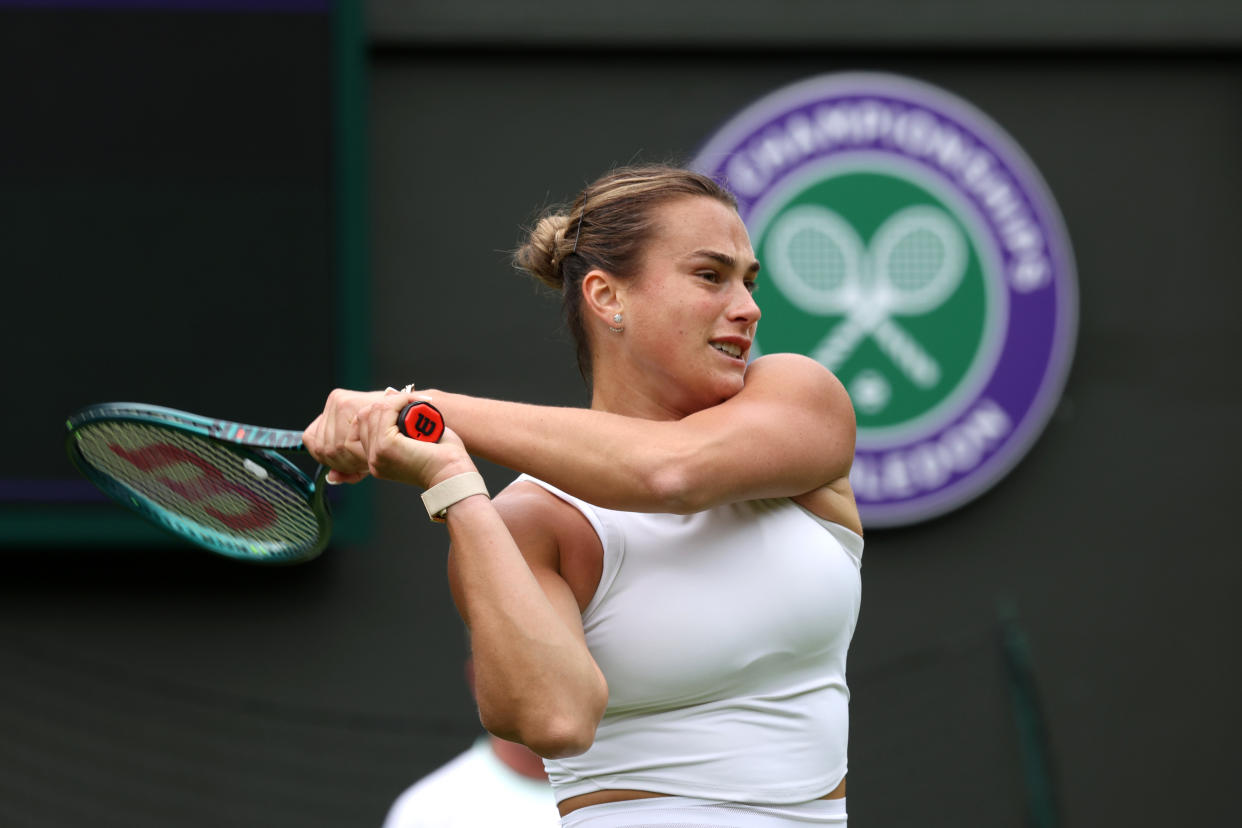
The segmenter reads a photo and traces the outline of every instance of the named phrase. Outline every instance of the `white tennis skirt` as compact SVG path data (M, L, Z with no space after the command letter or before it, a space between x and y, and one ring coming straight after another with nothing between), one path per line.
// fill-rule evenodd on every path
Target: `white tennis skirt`
M675 796L667 796L588 806L576 810L561 818L561 828L658 828L663 825L679 828L804 828L815 825L847 826L846 799L821 799L795 805L779 806L760 806Z

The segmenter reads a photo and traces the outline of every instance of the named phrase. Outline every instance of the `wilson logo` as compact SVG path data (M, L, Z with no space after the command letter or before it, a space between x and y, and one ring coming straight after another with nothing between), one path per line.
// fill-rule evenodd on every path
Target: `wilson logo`
M428 438L436 431L439 426L438 422L420 411L413 425L413 430L424 438Z
M153 475L164 487L201 508L205 513L232 530L258 530L275 524L277 517L275 509L257 494L231 481L217 468L189 450L169 443L154 443L135 449L128 449L112 442L108 447L113 453L143 472ZM187 463L199 472L189 477L156 474L161 470L176 467L184 468ZM247 507L244 511L223 511L213 501L236 501L236 497L245 502Z

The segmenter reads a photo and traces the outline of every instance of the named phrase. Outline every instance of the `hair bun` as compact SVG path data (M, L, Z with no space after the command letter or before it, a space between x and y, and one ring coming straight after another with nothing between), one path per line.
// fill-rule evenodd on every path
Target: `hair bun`
M567 214L551 213L541 218L530 232L526 241L514 254L514 265L529 273L540 282L558 291L562 289L564 280L561 270L561 263L569 251L565 236L572 220Z

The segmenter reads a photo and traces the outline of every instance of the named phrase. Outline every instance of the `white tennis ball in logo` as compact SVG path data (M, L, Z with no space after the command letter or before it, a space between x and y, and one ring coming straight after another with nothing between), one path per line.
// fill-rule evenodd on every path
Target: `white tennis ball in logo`
M882 410L888 403L891 397L891 385L884 376L874 370L865 370L858 373L849 383L848 390L851 398L856 408L868 414L876 413Z

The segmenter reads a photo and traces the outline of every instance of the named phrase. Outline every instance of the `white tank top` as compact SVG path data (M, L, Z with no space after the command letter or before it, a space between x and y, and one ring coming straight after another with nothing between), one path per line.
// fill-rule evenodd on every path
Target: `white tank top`
M598 790L627 789L758 804L790 804L818 798L832 791L847 774L848 696L845 659L860 607L862 538L851 530L819 518L788 499L739 502L688 515L619 512L590 505L532 477L521 475L577 508L593 526L603 545L603 571L599 586L582 616L588 647L608 682L609 702L591 748L580 756L544 761L557 801Z

